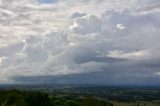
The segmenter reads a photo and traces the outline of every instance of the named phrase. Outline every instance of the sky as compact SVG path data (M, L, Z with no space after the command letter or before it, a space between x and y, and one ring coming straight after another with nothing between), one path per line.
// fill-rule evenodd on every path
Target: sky
M160 0L0 0L0 84L29 83L60 83L64 84L68 83L75 84L91 84L114 85L160 85L160 34Z
M48 4L56 2L58 0L38 0L39 3L50 3Z

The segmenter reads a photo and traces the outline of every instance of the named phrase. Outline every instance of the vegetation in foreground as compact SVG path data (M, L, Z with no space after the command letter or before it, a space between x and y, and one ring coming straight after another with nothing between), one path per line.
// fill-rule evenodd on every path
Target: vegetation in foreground
M0 106L113 106L113 104L104 100L96 99L92 97L88 96L84 98L80 99L73 99L58 97L50 96L46 93L38 91L28 91L12 90L3 90L5 91L0 91Z
M0 106L160 106L160 88L158 87L119 87L96 86L73 86L69 85L65 86L51 85L44 85L46 86L40 85L16 85L12 86L0 86L1 91L0 92ZM8 90L10 89L20 89L18 90Z

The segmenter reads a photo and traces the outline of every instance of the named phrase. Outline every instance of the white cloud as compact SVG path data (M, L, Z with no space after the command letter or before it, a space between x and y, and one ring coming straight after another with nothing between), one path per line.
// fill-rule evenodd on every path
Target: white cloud
M107 56L118 58L122 58L131 59L137 59L148 58L149 54L150 55L147 51L143 50L138 51L126 52L115 50L113 51L109 51L109 54Z
M84 18L77 19L75 20L73 26L71 26L71 29L74 33L79 34L85 34L83 35L90 33L100 33L101 31L101 21L97 16L91 15L93 16L90 16L86 18L82 19Z
M128 0L87 0L61 0L57 2L49 4L43 3L39 3L35 0L0 0L0 33L1 31L0 40L0 68L1 72L0 80L7 81L12 80L8 78L19 76L34 76L61 75L65 75L96 72L101 73L103 70L106 75L108 74L122 77L125 75L128 79L127 74L133 77L141 76L146 76L150 74L153 77L151 73L159 72L155 66L150 63L149 68L145 65L141 65L147 61L152 60L153 64L160 55L160 48L156 45L160 45L159 38L160 31L159 30L160 22L159 0ZM136 70L129 70L135 66ZM154 72L150 71L147 70L154 70ZM120 68L123 71L119 71Z
M117 29L122 30L126 29L126 27L125 26L121 24L117 24L116 28L117 26Z

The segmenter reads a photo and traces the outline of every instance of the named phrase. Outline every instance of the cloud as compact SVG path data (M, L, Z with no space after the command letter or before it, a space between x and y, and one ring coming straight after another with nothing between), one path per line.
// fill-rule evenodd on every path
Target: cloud
M69 17L73 19L76 18L82 17L86 15L86 13L80 13L76 12L74 13Z
M146 1L142 0L138 2L137 1L137 5L139 2L140 6L139 5L138 10L145 12L147 11L151 11L155 9L159 9L160 3L158 0L151 0L153 1L149 0L144 0Z
M117 29L122 30L126 29L126 27L121 24L117 24L116 28L117 26Z
M24 42L18 42L11 44L0 48L0 56L2 56L0 57L13 55L19 52L23 49L24 45Z
M96 16L93 15L88 17L85 19L81 19L83 18L75 20L74 24L73 25L72 27L71 25L71 29L74 33L81 34L95 33L99 33L101 30L101 20Z
M141 58L142 59L144 57L148 57L146 56L150 54L146 51L144 50L139 51L135 51L127 53L126 53L122 51L114 50L116 51L109 51L109 52L108 56L112 57L125 58L132 59L136 59Z
M39 3L50 3L57 2L57 0L38 0Z
M0 33L1 31L0 40L0 81L3 83L15 83L20 81L25 82L29 77L31 83L34 79L37 84L39 79L44 83L42 80L59 82L76 83L85 83L83 79L88 80L86 83L93 83L116 84L120 83L127 84L131 83L134 84L137 82L145 84L148 81L159 81L158 75L159 71L159 64L155 64L159 62L160 50L159 36L160 33L159 28L160 25L159 4L158 0L149 1L151 0L122 0L87 0L70 0L50 1L24 0L1 0L0 5ZM158 85L158 82L154 83Z

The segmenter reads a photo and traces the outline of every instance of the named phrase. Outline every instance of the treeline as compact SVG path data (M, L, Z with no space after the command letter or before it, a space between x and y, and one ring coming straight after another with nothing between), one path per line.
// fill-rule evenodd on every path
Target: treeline
M0 106L113 106L113 104L105 101L104 100L96 99L92 97L89 96L81 99L70 99L58 97L50 96L46 93L38 91L27 91L11 90L7 90L3 91L0 91Z

